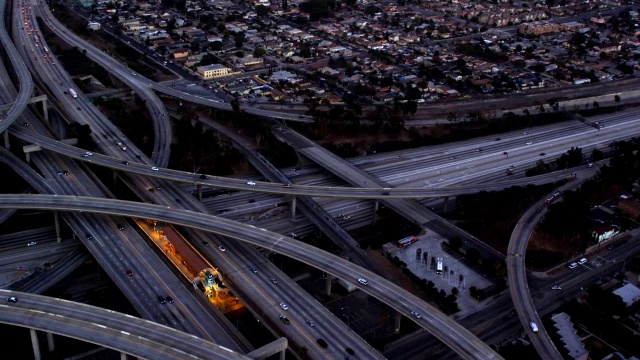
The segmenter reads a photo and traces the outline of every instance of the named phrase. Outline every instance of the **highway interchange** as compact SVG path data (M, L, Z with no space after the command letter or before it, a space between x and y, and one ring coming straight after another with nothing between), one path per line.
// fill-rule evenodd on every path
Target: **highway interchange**
M459 194L465 188L474 193L473 185L462 186L457 191L433 188L437 184L442 186L465 182L470 183L481 177L488 181L500 177L505 178L503 171L496 171L496 161L503 163L504 169L515 163L519 168L530 165L540 158L539 152L544 149L544 158L549 158L565 152L569 144L587 149L595 147L603 148L612 141L636 135L629 131L635 121L634 114L615 114L607 119L607 129L596 133L594 128L584 124L577 123L560 131L552 126L531 131L527 134L505 136L502 140L480 139L451 150L444 146L431 148L433 152L426 155L416 149L392 155L382 155L359 160L362 168L392 185L388 195L382 195L380 185L373 189L339 188L330 196L340 198L384 199L388 198L421 198ZM294 186L284 189L282 185L258 182L251 186L244 180L214 179L201 179L193 174L173 171L164 168L158 171L151 170L151 164L162 166L159 162L147 160L142 153L129 143L130 151L124 152L112 143L115 139L127 139L113 127L90 104L73 100L62 92L67 88L52 86L49 90L53 96L61 101L75 119L89 123L94 131L94 138L106 156L95 155L91 158L82 158L83 150L62 146L56 152L64 154L64 158L45 153L32 154L34 161L51 184L48 190L40 193L65 193L100 197L112 196L102 189L81 189L96 179L84 174L87 168L77 165L68 158L97 162L121 171L145 175L137 180L131 174L123 175L124 180L136 188L135 182L140 181L136 189L148 201L155 201L162 204L163 209L176 207L175 199L180 198L197 208L195 201L178 188L164 180L174 180L242 190L259 191L276 194L324 196L335 187L317 186ZM461 355L467 358L491 358L495 354L471 334L458 331L451 321L426 304L416 302L399 308L405 315L414 307L431 316L424 316L424 327L436 334ZM90 220L68 219L69 223L75 224L76 233L82 234L91 230L96 239L113 237L115 225L111 222L108 229L96 230L96 224L104 223L104 219L91 217ZM57 84L58 80L64 79L68 85L73 83L64 72L56 66L38 66L37 62L30 65L46 83ZM20 139L45 143L45 129L37 129L37 120L31 118L28 129L15 125L13 130ZM246 265L257 261L255 257L228 264L243 269L243 280L251 278ZM72 189L65 178L56 175L60 168L71 169L72 181L77 189ZM384 291L382 279L370 273L369 278L380 284L381 289L371 285L365 289L375 293ZM168 194L149 196L147 188L161 185ZM335 271L341 275L354 277L355 266L347 270ZM126 70L119 70L125 82L135 82ZM291 244L280 235L273 234L275 243ZM121 264L119 270L113 269L113 275L123 277ZM223 233L228 237L239 238L238 233ZM452 329L452 334L441 334L443 328ZM33 37L24 35L22 40L29 43ZM487 189L487 185L476 186L474 190ZM178 97L183 94L173 94L168 90L159 90ZM47 140L51 150L55 147L52 140ZM31 59L27 50L23 49L23 55ZM279 253L289 254L281 248L277 247ZM372 187L376 185L372 183L358 186ZM463 340L457 337L456 333L465 335ZM339 320L326 320L343 325ZM82 240L91 249L91 242ZM159 157L167 151L158 150ZM141 212L125 216L144 215ZM263 289L270 289L268 284L263 284ZM391 304L398 299L386 299ZM92 52L85 44L77 43ZM268 248L275 244L261 244ZM307 342L313 343L315 339L311 338ZM363 352L372 351L362 347ZM30 131L35 135L29 139ZM531 141L531 145L521 144ZM57 31L63 28L58 24ZM133 165L138 162L146 165ZM152 180L153 175L160 179ZM124 166L123 161L130 162ZM68 41L76 41L69 37ZM37 135L36 130L43 134Z

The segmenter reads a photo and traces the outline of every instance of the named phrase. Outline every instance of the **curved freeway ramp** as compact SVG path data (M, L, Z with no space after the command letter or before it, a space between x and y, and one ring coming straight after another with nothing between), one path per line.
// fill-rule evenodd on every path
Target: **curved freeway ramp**
M144 359L250 359L245 356L200 338L156 323L114 311L75 302L44 296L0 290L0 296L6 298L13 296L17 298L17 302L0 301L0 323L25 327L57 334L96 344Z
M42 195L0 195L0 208L36 209L47 210L78 211L133 217L139 217L166 222L211 232L259 246L295 259L342 279L352 280L361 290L377 298L431 333L465 359L502 359L497 353L473 334L435 308L409 292L370 271L363 269L339 257L312 246L267 230L210 215L163 206L129 201L72 196ZM368 285L359 284L356 280L361 277L368 278ZM421 312L422 318L412 316L411 311Z
M143 99L148 110L154 122L154 148L150 159L156 164L162 167L168 166L170 155L170 147L172 140L172 126L167 113L165 106L155 93L150 87L151 83L143 83L130 76L130 69L123 70L124 66L74 34L56 19L45 4L42 4L38 7L40 12L49 17L51 22L55 22L57 28L56 35L63 40L70 44L86 50L86 55L132 89ZM48 24L47 20L42 22Z
M6 1L0 1L0 39L6 51L8 57L19 80L20 85L18 95L12 107L4 117L0 118L0 133L4 132L23 112L33 92L33 83L28 70L7 32L6 29L5 19ZM14 14L14 16L19 16L19 14Z

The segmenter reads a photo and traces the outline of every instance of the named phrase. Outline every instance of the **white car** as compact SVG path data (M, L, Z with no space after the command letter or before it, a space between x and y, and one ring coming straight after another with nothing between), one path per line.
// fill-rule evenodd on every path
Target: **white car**
M557 285L554 285L550 288L553 290L559 290L563 289L561 287Z
M282 309L286 311L287 309L288 311L289 306L284 303L280 303L279 305Z
M412 315L417 318L419 319L421 318L421 314L419 312L415 311L411 311L411 315Z
M578 264L574 262L575 263L571 263L568 267L569 269L573 269L577 267L578 265Z
M537 323L531 322L530 323L530 327L533 332L536 333L538 332L538 328L536 324Z
M155 171L159 171L159 168L157 167L152 167L151 170Z
M588 260L585 258L581 258L578 262L578 264L582 265L586 263L587 263Z
M368 285L368 281L367 280L363 278L359 278L358 281L360 283L363 285L366 285L364 286Z
M37 244L35 241L32 241L28 243L27 246L33 246Z
M526 143L526 145L530 145L534 144L530 141Z
M218 248L221 252L225 252L226 250L224 246L218 246Z
M248 181L247 184L248 185L255 186L256 184L256 183L252 181Z

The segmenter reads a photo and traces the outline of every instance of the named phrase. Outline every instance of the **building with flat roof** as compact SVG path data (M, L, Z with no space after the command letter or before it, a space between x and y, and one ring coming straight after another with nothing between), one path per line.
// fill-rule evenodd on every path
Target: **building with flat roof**
M226 75L231 73L231 69L220 64L210 64L212 65L201 66L197 67L197 73L205 80L207 80Z

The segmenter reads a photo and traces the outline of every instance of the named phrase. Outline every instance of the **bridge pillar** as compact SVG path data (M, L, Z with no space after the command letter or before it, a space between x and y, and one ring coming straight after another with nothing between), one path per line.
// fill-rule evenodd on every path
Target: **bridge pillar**
M379 204L380 204L379 200L375 200L374 203L374 210L373 219L373 223L377 222L377 212L379 208Z
M26 153L25 155L25 159L27 164L30 164L30 153Z
M117 176L118 174L116 170L114 170L116 169L112 170L112 179L113 189L115 190L117 182Z
M127 354L122 352L120 355L121 355L120 358L121 356L121 360L127 360L128 356Z
M44 97L41 102L42 104L43 112L43 116L47 123L49 122L48 110L47 105L47 101L46 97Z
M9 134L8 129L4 131L4 136L5 148L8 150L10 150L9 138Z
M448 209L448 206L449 196L444 196L443 199L443 213L446 213Z
M292 220L295 220L296 216L296 212L297 198L296 196L292 196L291 202L291 206Z
M285 360L285 356L286 350L282 350L280 353L279 360Z
M197 187L197 196L199 201L202 201L202 185L198 184Z
M59 221L59 216L58 211L54 211L54 221L56 233L57 242L60 243L61 241L61 235Z
M332 287L332 281L333 277L331 274L327 274L325 288L326 286L326 295L329 296L331 295Z
M402 314L400 312L396 312L395 322L394 333L399 335L401 322L402 318Z
M54 352L55 350L55 345L54 340L53 333L49 332L46 332L48 348L49 352Z
M38 339L36 330L32 328L31 327L30 331L32 346L34 357L35 360L41 360L41 356Z

